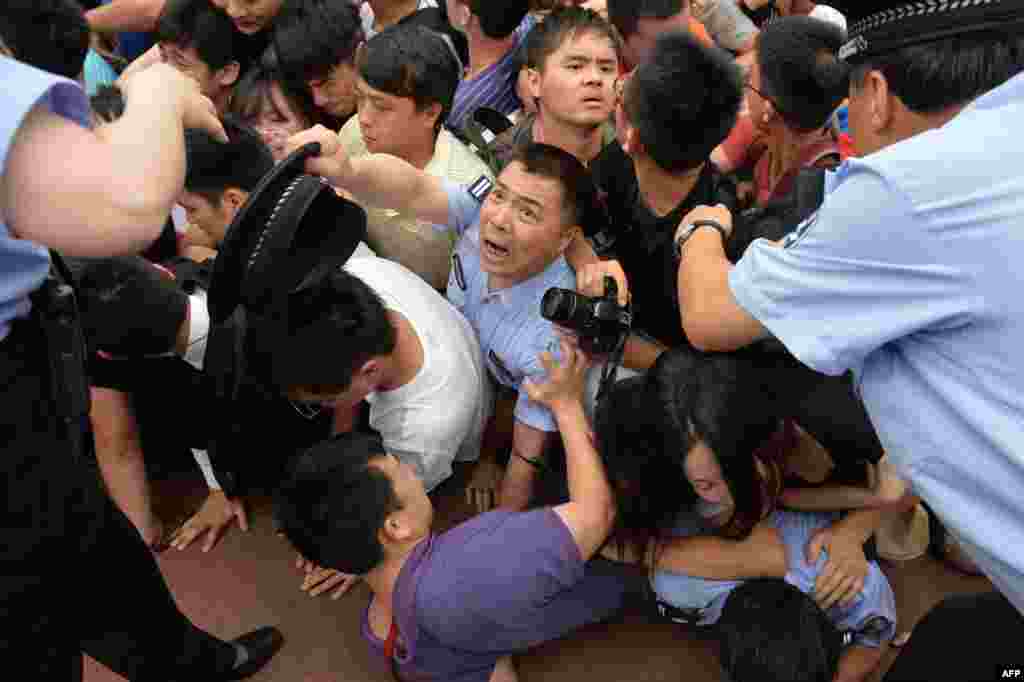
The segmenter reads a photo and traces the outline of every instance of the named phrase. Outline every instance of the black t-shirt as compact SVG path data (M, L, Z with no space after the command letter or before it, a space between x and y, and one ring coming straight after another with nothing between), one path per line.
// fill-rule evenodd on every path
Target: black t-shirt
M178 356L136 358L108 359L94 354L88 362L91 386L113 389L128 395L139 431L142 449L146 456L147 465L156 470L187 471L190 467L190 448L205 449L212 433L210 420L216 412L212 403L212 392L204 389L204 376Z
M94 354L89 363L90 378L92 386L115 389L129 395L140 433L141 444L148 463L178 471L189 470L190 448L207 449L219 426L216 420L225 418L229 411L219 404L210 378L177 356L119 359L106 359ZM238 472L246 487L272 485L281 478L285 464L297 453L330 435L332 417L327 411L313 419L302 416L281 396L243 385L237 404L244 421L239 442L231 443L232 454L239 454L230 461L241 463L245 470Z
M604 194L611 222L610 232L615 239L613 257L618 259L628 279L633 303L634 327L671 348L688 343L681 325L677 286L678 267L675 260L673 237L682 219L696 206L723 203L733 208L735 204L735 191L731 184L725 181L710 163L706 165L690 194L670 213L660 217L654 214L642 198L632 161L615 141L605 148L591 167L595 181Z

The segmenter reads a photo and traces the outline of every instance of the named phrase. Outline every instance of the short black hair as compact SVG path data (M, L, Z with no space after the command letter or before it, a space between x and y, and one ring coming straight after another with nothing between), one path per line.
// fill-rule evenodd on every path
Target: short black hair
M366 574L384 560L384 552L378 534L389 515L401 508L390 479L371 463L386 456L383 441L375 434L353 432L340 435L316 445L299 457L288 480L279 488L276 497L277 518L286 537L302 556L317 565L356 575Z
M107 123L112 123L121 117L125 110L125 100L122 90L116 85L104 85L99 86L95 94L90 97L90 105L94 113L98 118Z
M923 44L905 47L888 54L870 58L855 68L852 78L853 87L860 85L869 71L877 70L883 73L890 89L911 111L921 114L942 112L952 107L966 104L975 98L997 87L1024 70L1024 36L997 31L972 33Z
M292 0L284 5L274 24L273 42L282 67L288 77L303 83L325 77L339 64L353 61L354 56L364 37L358 10L355 3L347 1L331 0Z
M506 38L511 35L522 22L530 9L528 0L469 0L459 0L468 5L472 14L478 17L483 34L491 39L498 40Z
M210 0L168 0L157 22L156 29L156 38L158 42L165 42L184 48L194 48L199 58L213 71L217 71L234 62L240 62L240 51L241 39L231 19L211 4Z
M528 174L555 180L563 187L562 208L563 220L566 227L581 226L586 233L590 227L589 223L599 211L599 206L597 189L590 171L573 155L557 147L540 143L533 143L517 148L506 166L519 162Z
M262 110L264 99L270 97L271 86L276 84L295 112L305 118L311 127L319 123L327 124L316 107L311 93L305 85L285 76L281 68L274 45L270 45L264 51L259 60L252 65L240 79L233 89L231 100L228 107L230 113L247 122L257 118Z
M748 581L733 590L726 599L718 625L720 644L720 662L730 679L742 682L753 680L760 682L831 682L836 674L842 650L842 635L817 604L795 587L778 578L762 578Z
M526 63L529 67L543 71L548 58L566 42L588 33L595 33L608 39L612 44L617 56L621 59L622 51L622 40L612 25L598 13L590 9L575 5L559 7L552 12L530 31L525 42Z
M361 76L370 87L394 96L412 99L419 112L436 103L442 105L438 120L438 130L450 112L461 75L461 66L453 49L442 35L426 27L406 24L397 24L382 31L368 41L357 57L357 64Z
M390 354L396 346L396 332L388 317L384 303L374 291L360 279L344 270L338 269L329 273L310 286L293 293L288 298L287 333L274 350L272 382L287 393L300 389L316 395L334 395L342 393L350 387L354 373L371 358Z
M671 173L685 172L708 161L711 153L728 135L735 123L742 101L742 74L727 52L718 48L705 46L688 32L675 31L660 35L649 59L637 68L627 82L622 105L627 118L636 129L646 152L660 168Z
M37 68L72 79L77 79L82 73L90 42L90 31L81 5L73 0L5 0L0 9L0 35L16 59Z
M838 52L845 39L845 33L836 25L806 16L781 17L767 25L758 35L756 56L761 76L761 88L788 126L799 132L809 132L824 127L831 115L847 95L849 88L849 67L838 59Z
M140 255L99 259L76 259L74 267L84 335L90 348L119 356L134 357L167 353L174 349L179 331L186 318L188 297L175 282Z
M229 143L220 142L204 129L189 129L185 130L186 163L185 190L203 197L217 207L224 191L229 188L238 188L251 193L259 182L274 166L273 156L257 132L232 116L226 116L221 120L229 138Z
M623 39L627 39L635 33L640 19L645 18L667 19L675 16L684 10L686 0L607 0L607 8L609 19L621 35Z

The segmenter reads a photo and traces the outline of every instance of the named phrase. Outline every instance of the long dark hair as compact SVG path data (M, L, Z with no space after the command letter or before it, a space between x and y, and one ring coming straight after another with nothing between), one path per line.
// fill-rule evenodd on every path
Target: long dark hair
M641 553L667 535L681 513L694 505L699 498L686 477L684 467L687 455L700 442L704 442L717 458L734 502L733 515L720 530L721 535L738 539L746 537L772 506L777 481L764 481L754 454L773 438L781 424L756 353L705 354L685 347L665 352L646 376L623 380L610 389L598 407L595 422L602 458L616 498L619 520L615 538L620 547L629 547Z
M272 44L263 53L258 61L252 65L235 86L229 107L231 113L248 122L258 117L262 110L264 98L269 98L272 85L277 84L282 94L291 106L294 112L308 121L310 127L320 123L335 130L341 127L336 120L321 113L316 107L312 96L303 83L297 82L288 77L281 68L275 48Z

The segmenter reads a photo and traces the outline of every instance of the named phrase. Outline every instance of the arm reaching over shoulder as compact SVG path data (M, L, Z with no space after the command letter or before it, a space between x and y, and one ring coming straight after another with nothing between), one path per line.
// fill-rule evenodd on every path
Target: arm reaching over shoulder
M542 354L541 359L549 378L539 385L528 379L524 385L531 399L548 407L555 416L566 450L570 502L555 507L554 510L570 530L584 560L589 560L605 542L612 528L615 517L615 506L611 490L601 461L593 442L583 409L582 398L588 361L584 353L563 337L561 344L563 361L557 362L549 352Z
M687 337L701 351L729 351L739 349L767 336L768 332L761 323L738 304L729 287L728 275L732 266L726 257L722 235L710 227L701 227L692 232L683 245L677 283L682 325ZM717 223L730 235L732 228L732 216L728 209L720 205L715 207L700 206L683 218L675 237L676 241L700 220Z
M326 178L333 185L351 193L358 202L372 206L386 206L403 213L408 213L423 221L440 225L449 225L449 212L448 195L441 180L418 169L398 157L382 154L374 154L354 159L349 158L336 133L320 125L290 137L286 146L289 153L309 143L320 143L321 154L307 160L306 172Z
M201 127L227 139L211 101L199 94L197 84L168 65L158 64L125 81L126 111L120 119L93 132L50 112L43 102L36 105L15 133L0 184L0 211L15 235L74 256L95 257L140 251L158 236L183 185L185 168L184 127Z

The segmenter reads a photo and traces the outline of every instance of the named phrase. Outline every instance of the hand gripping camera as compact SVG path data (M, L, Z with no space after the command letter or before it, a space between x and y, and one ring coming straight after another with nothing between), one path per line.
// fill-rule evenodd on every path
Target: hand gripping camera
M591 354L608 354L620 350L631 329L632 315L630 306L622 307L617 302L617 285L612 277L605 277L605 295L598 298L591 298L574 291L560 288L551 288L545 294L542 301L541 314L545 319L576 332L582 349Z

